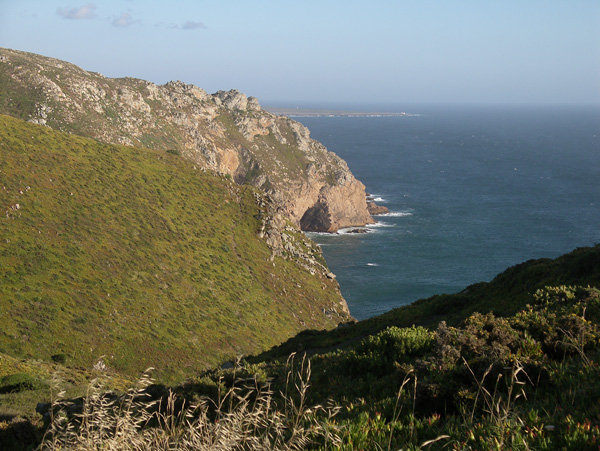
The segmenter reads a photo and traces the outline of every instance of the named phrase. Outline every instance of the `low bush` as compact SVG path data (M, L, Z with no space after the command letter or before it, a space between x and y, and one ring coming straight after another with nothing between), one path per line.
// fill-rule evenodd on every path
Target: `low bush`
M375 335L370 336L364 339L355 351L349 352L349 365L354 367L354 371L361 373L371 373L375 375L381 375L393 371L395 364L404 362L422 356L433 348L435 341L435 334L422 327L399 328L392 326Z
M15 393L28 390L37 390L49 387L45 382L37 378L26 373L17 373L1 377L0 379L0 393L4 394L7 393Z

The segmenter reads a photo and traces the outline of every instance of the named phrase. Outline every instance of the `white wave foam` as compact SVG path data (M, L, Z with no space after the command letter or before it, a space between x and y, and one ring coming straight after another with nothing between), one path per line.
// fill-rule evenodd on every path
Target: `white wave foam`
M396 227L394 226L396 225L379 221L374 224L369 224L367 227L367 229L385 227Z
M388 212L390 213L385 213L377 215L372 215L374 216L393 217L401 217L412 216L412 213L410 212Z
M321 232L305 231L304 234L308 237L312 239L315 237L320 236L328 236L332 235L331 233L327 232Z

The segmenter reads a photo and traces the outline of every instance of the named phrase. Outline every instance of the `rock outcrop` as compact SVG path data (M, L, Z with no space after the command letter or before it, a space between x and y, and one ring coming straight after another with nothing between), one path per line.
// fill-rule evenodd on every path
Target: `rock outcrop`
M381 215L389 213L389 209L387 207L378 205L374 202L369 200L367 200L367 208L370 214L373 215Z
M281 208L281 213L304 230L332 232L342 227L361 226L374 222L367 208L364 185L355 179L344 161L311 138L307 128L289 118L276 116L262 109L257 99L233 90L209 94L198 87L178 81L159 86L147 81L130 78L111 79L59 60L7 49L0 49L0 113L8 114L56 129L94 138L103 142L138 146L175 152L202 167L233 178L239 184L247 183L264 189ZM12 98L26 98L27 102L13 102Z

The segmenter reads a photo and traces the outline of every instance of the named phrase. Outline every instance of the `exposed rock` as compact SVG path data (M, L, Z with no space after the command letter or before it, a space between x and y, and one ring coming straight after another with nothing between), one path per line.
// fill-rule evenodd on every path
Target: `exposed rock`
M260 111L261 109L261 107L257 98L250 96L252 97L248 97L248 103L247 108L250 110Z
M356 228L348 231L347 233L360 234L368 233L368 230L363 228Z
M37 55L0 48L0 73L8 83L1 88L9 93L27 91L32 96L36 106L26 111L15 109L29 106L10 106L0 112L27 117L31 121L57 129L87 136L106 142L175 151L199 166L231 177L238 183L249 183L267 191L280 210L280 214L305 230L333 232L343 227L360 226L373 222L367 207L364 185L354 178L344 161L311 138L307 128L286 117L279 117L261 109L257 98L248 97L236 90L218 92L210 95L200 88L180 81L172 81L160 86L147 81L130 78L111 79L65 62Z
M377 205L375 202L371 201L367 201L367 205L368 211L371 215L380 215L389 213L389 209L386 207Z

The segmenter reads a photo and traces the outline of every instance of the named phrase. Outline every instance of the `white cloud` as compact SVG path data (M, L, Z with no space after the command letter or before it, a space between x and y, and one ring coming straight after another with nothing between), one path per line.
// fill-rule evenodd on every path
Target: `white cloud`
M88 4L78 7L67 7L63 8L59 7L56 12L60 16L66 19L80 20L83 19L90 19L95 17L95 12L96 6L92 3L86 3Z
M184 30L201 29L205 29L207 28L205 24L201 22L189 21L187 21L180 27Z
M116 17L112 20L112 24L113 26L121 28L128 27L134 23L133 19L130 13L126 12L122 12L120 16Z

